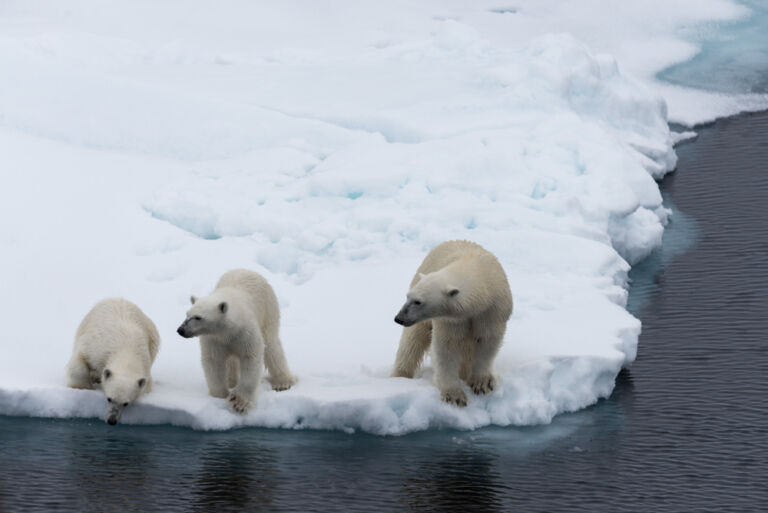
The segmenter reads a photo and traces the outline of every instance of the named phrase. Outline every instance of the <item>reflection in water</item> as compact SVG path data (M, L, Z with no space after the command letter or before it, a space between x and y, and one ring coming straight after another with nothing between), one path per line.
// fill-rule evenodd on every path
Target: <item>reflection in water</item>
M108 509L120 508L126 511L139 511L141 507L141 500L133 494L125 494L126 489L140 490L146 487L148 478L147 474L150 464L147 444L132 437L121 437L119 433L108 432L102 437L96 438L83 431L73 430L69 432L62 432L62 436L68 436L67 445L69 458L61 463L66 465L66 474L77 492L75 496L79 511L104 511Z
M417 512L460 511L506 511L526 497L526 474L546 474L553 466L552 457L568 459L579 451L592 451L592 445L615 444L621 430L625 397L631 393L631 380L622 380L616 395L592 409L556 418L552 425L524 428L491 428L473 432L440 431L390 438L329 432L295 432L249 429L207 433L165 426L149 427L121 425L114 429L101 422L52 420L0 417L0 440L4 441L0 471L0 501L9 504L0 511L190 511L194 512L263 511L410 511Z
M429 512L456 511L479 511L490 512L503 511L500 494L506 489L497 468L496 456L483 449L471 447L460 447L447 453L444 448L437 455L423 459L420 465L403 469L402 502L405 511Z
M199 454L199 465L193 487L194 505L193 511L210 512L270 511L273 490L275 485L276 459L274 452L254 443L252 437L248 437L247 442L238 438L231 438L223 440L213 439Z

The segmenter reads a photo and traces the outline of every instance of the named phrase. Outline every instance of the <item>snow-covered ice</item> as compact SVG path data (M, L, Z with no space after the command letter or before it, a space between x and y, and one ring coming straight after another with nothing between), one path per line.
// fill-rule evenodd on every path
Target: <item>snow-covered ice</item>
M768 104L764 96L711 93L662 84L653 77L661 68L691 57L696 48L678 35L683 27L746 15L745 9L721 0L623 3L606 14L603 2L518 1L508 6L493 2L149 2L5 2L0 14L0 229L3 332L0 336L0 414L100 418L105 410L102 393L66 389L64 371L77 323L99 298L121 295L137 303L157 324L163 340L153 371L156 389L123 415L125 423L169 423L203 429L249 426L359 430L395 435L430 428L547 423L558 413L580 409L611 393L617 372L635 359L641 323L626 311L628 267L658 247L668 215L655 180L675 167L674 143L693 134L671 134L668 118L688 124ZM440 402L428 363L418 380L388 378L401 331L393 321L415 269L430 247L446 239L471 238L495 253L507 270L516 305L497 364L503 386L461 410ZM225 270L242 266L265 274L277 292L282 307L282 339L298 385L278 394L263 384L257 408L246 417L228 413L223 400L207 397L197 343L175 335L192 294L206 294Z

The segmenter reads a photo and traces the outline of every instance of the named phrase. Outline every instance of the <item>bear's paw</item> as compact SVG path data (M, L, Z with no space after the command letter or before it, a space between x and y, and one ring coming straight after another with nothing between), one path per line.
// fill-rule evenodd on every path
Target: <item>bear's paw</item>
M295 379L287 379L289 380L272 381L271 384L272 390L277 391L284 391L290 389L295 383Z
M250 407L250 400L247 398L234 392L231 392L227 399L229 405L233 412L240 414L246 413Z
M479 395L485 395L493 391L496 387L496 380L494 376L489 374L488 375L473 377L469 380L468 385L472 390L474 394Z
M445 402L452 404L459 407L463 407L467 406L467 397L464 391L459 388L454 389L450 389L441 391L441 399Z

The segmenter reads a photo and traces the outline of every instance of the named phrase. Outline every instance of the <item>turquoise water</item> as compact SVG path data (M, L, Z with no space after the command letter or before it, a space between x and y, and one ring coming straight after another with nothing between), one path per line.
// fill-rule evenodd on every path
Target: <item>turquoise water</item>
M643 308L647 306L653 294L658 291L660 284L659 277L667 265L690 249L701 235L701 230L697 221L686 213L679 210L672 201L668 193L662 188L663 204L672 211L671 220L665 229L662 241L662 247L654 252L642 261L634 265L630 273L630 291L627 303L627 309L636 316L642 318Z
M728 93L768 93L768 3L764 0L741 0L752 11L751 15L738 21L714 24L702 27L698 26L690 31L687 38L701 45L700 53L688 61L670 67L657 74L662 80L675 84L695 87Z

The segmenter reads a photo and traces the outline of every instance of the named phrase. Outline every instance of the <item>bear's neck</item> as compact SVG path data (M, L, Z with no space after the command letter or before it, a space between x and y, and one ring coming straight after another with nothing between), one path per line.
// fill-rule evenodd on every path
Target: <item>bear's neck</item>
M493 304L489 300L492 296L486 288L487 284L487 278L482 267L475 258L465 257L451 263L439 271L443 275L442 279L447 286L456 287L460 292L456 302L458 310L474 314L492 308Z

